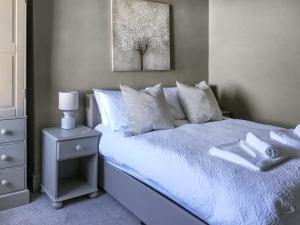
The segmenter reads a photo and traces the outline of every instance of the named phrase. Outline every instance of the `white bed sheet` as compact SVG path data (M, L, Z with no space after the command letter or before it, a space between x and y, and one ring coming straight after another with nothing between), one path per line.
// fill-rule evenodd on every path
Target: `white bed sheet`
M211 225L237 225L258 224L263 225L298 224L300 217L300 159L292 159L267 172L256 172L212 156L208 152L210 147L232 142L245 138L247 132L252 132L265 140L269 140L269 131L280 129L276 127L254 123L248 121L231 119L198 125L189 124L175 129L153 132L131 137L124 137L124 132L112 132L102 126L95 128L103 133L99 147L100 153L124 171L136 177L172 199Z

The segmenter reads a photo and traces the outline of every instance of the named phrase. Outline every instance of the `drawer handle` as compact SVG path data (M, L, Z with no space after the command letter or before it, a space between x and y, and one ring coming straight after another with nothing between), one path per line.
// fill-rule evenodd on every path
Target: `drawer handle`
M3 154L2 156L1 154L1 159L2 161L6 161L8 157L6 156L8 155Z
M2 133L0 134L4 136L8 134L8 131L5 129L1 129L0 133Z
M78 151L80 151L84 148L80 145L76 145L76 150Z
M6 186L8 183L8 181L6 180L2 180L1 183L2 186Z

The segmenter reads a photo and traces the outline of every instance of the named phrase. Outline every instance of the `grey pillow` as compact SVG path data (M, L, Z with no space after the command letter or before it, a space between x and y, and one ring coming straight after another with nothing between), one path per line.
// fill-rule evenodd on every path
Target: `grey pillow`
M179 93L180 100L187 117L190 123L197 124L206 122L211 121L217 121L223 119L222 113L220 109L216 99L211 89L204 80L198 84L194 87L189 86L178 82L176 82Z
M181 120L186 119L186 117L180 102L178 91L177 87L171 87L167 88L163 88L167 104L169 107L171 115L173 116L175 120Z
M171 115L167 106L162 86L161 84L156 85L156 86L140 91L129 87L124 85L120 86L128 116L130 130L135 134L139 134L147 132L154 130L167 129L174 128L174 121Z

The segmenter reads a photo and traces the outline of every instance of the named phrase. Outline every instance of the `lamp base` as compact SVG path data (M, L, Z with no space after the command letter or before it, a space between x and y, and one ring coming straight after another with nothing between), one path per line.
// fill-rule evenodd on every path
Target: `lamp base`
M64 111L64 116L61 120L61 128L64 129L68 130L70 129L74 129L75 127L75 112L73 111Z

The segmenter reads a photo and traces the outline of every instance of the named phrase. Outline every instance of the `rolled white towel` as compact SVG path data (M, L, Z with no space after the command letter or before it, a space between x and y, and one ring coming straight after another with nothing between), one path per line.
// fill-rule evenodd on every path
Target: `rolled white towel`
M249 132L246 137L246 140L249 145L260 152L266 155L267 157L272 158L277 158L279 155L278 150L275 148L270 144L262 140L253 134L254 133Z
M271 139L272 139L278 142L293 148L298 149L300 150L300 138L292 132L289 130L281 130L277 131L271 131L270 134Z
M243 140L240 140L240 145L242 148L244 150L251 156L255 158L256 156L256 154L254 150L253 151L253 147L248 144L249 143Z
M293 131L295 135L297 135L300 139L300 124L297 126L296 127Z

